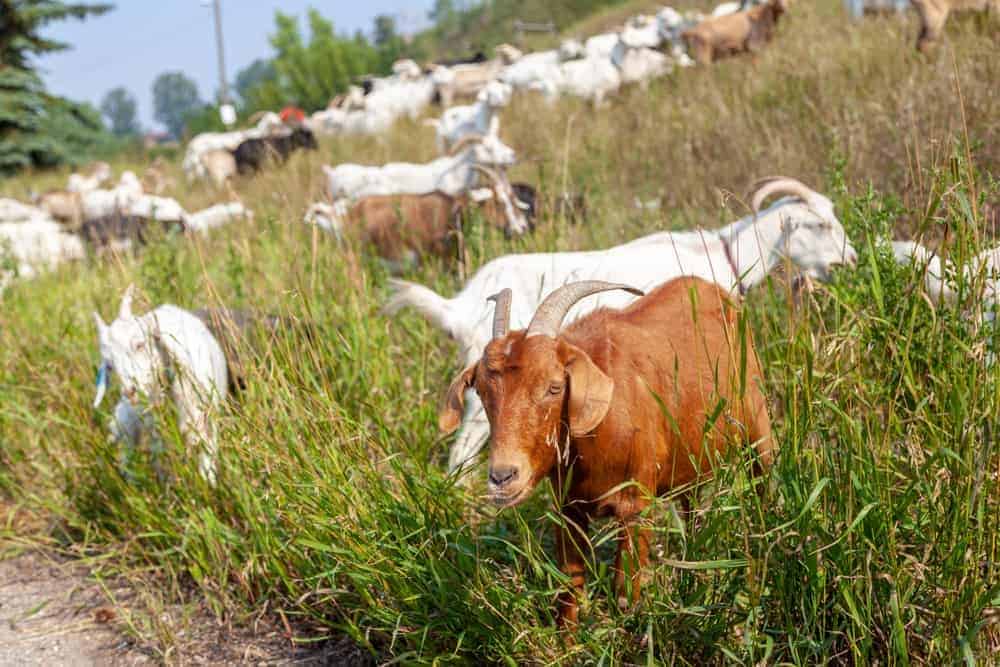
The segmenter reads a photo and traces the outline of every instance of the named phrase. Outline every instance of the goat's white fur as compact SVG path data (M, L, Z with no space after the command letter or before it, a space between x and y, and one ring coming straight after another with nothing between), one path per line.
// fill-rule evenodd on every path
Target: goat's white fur
M440 191L451 196L456 196L477 185L479 176L476 165L489 167L506 168L515 162L514 151L500 141L498 137L486 135L480 141L476 141L457 154L439 158L426 164L400 163L389 163L382 166L365 166L354 164L341 164L336 167L322 166L327 178L329 194L333 199L344 197L354 199L372 195L421 194Z
M169 364L173 376L169 381L169 391L177 412L178 424L187 441L200 448L199 469L203 477L212 484L216 480L217 436L211 416L228 393L226 360L220 345L202 321L192 314L174 305L165 304L141 316L133 315L131 306L133 290L131 285L122 299L117 318L109 324L105 324L98 313L94 313L102 364L108 364L122 384L122 395L134 404L141 397L153 405L158 404L164 395L163 378ZM98 399L103 396L102 388L98 387Z

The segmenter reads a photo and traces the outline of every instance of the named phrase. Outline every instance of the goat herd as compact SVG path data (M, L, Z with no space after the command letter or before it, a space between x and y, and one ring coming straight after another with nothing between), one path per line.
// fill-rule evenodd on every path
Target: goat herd
M711 472L712 457L739 442L753 450L756 470L766 469L775 454L760 369L751 341L736 334L739 297L786 261L808 279L827 280L836 266L853 266L858 258L828 198L790 177L761 180L750 199L751 214L720 229L654 233L605 250L505 255L484 264L451 299L421 285L393 278L386 314L412 307L458 344L463 370L449 388L439 422L444 431L460 430L449 455L449 471L457 474L470 465L491 435L487 490L503 507L518 504L547 476L560 491L568 528L558 534L558 557L574 588L559 599L559 620L574 623L585 570L582 541L590 518L612 516L625 526L615 570L621 605L639 593L638 573L648 558L648 534L634 526L651 493L663 494ZM485 219L515 235L529 230L539 209L533 187L509 183L505 174L516 154L499 139L499 113L515 89L581 95L597 102L624 82L643 82L677 65L756 48L770 37L786 0L769 0L758 7L724 6L705 21L665 8L654 17L633 18L620 32L563 44L558 50L522 55L510 46L498 47L498 60L436 67L425 76L412 61L397 62L393 75L352 90L295 128L269 112L249 131L199 135L189 143L183 165L186 175L223 184L236 172L253 172L299 148L316 148L314 134L380 131L401 113L418 114L435 95L446 103L457 96L476 94L475 104L449 108L433 124L443 156L425 164L392 163L377 167L347 164L323 168L331 200L311 205L305 220L339 236L351 232L370 244L396 269L430 251L446 256L465 211L478 207ZM152 452L161 446L147 407L171 397L183 435L199 453L199 470L211 484L216 480L218 443L212 417L242 376L233 340L255 329L272 331L286 322L222 309L191 312L167 303L137 315L130 286L110 324L95 313L101 360L95 407L100 405L114 373L122 387L110 429L128 457L145 438ZM175 200L159 196L155 169L142 181L126 171L114 188L101 189L111 171L101 163L86 174L73 174L65 190L43 194L31 205L0 199L0 239L6 239L16 264L8 274L29 277L64 260L83 258L86 244L117 251L142 241L141 230L150 224L173 225L200 232L252 213L235 201L190 214ZM924 264L927 290L935 299L952 299L948 267L917 243L896 242L897 260ZM1000 253L992 250L965 271L1000 270ZM983 300L995 301L996 282L988 282Z

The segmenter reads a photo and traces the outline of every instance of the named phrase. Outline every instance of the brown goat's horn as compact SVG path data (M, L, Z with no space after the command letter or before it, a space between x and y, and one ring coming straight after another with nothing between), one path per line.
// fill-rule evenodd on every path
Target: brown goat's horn
M754 185L754 189L751 199L751 210L756 214L765 200L775 194L783 194L797 197L807 203L811 202L816 196L816 192L798 180L787 177L772 177L758 180Z
M510 312L512 296L512 291L508 288L504 288L499 292L487 298L487 301L491 301L495 302L493 325L493 339L497 339L505 337L509 330Z
M460 150L464 150L469 144L481 142L486 136L478 133L474 133L465 136L452 146L448 153L449 156L455 156Z
M563 320L571 308L580 300L590 295L605 291L621 289L638 296L644 296L644 291L626 285L599 281L581 281L565 285L552 292L537 309L535 314L530 323L525 336L544 335L552 338L556 337Z

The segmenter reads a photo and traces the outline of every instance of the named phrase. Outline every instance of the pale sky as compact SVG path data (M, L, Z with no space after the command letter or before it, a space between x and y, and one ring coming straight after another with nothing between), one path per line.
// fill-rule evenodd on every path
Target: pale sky
M117 7L107 14L81 22L72 20L51 25L44 35L72 44L71 50L39 59L43 78L51 92L98 106L103 94L117 86L125 86L137 97L141 125L154 127L151 88L155 77L165 71L180 70L197 82L201 99L209 100L219 88L211 3L198 0L112 0ZM385 13L396 16L399 30L410 32L427 26L426 16L433 0L270 0L222 0L223 31L228 79L231 83L237 72L257 58L273 54L267 37L274 32L274 14L276 9L300 17L304 31L307 7L313 6L334 23L337 32L352 34L358 28L370 33L374 16Z

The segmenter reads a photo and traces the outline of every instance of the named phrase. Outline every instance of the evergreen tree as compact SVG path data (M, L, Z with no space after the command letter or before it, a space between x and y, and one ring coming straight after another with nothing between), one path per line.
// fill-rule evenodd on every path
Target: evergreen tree
M37 73L33 58L71 48L67 44L43 37L40 33L50 23L71 18L80 19L103 14L111 9L113 5L65 2L57 0L0 0L0 173L7 173L24 167L53 165L76 157L71 137L88 134L99 135L102 129L99 116L95 116L92 111L56 96L49 95Z

